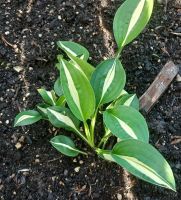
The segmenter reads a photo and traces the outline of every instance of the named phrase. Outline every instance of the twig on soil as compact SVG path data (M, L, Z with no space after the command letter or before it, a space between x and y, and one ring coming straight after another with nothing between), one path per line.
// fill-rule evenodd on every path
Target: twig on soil
M61 157L57 158L55 158L51 160L46 161L49 163L49 162L53 162L61 159Z
M181 36L181 33L173 32L169 32L172 34L177 36Z
M3 35L1 35L1 39L5 44L6 45L11 47L16 51L14 52L19 53L20 51L17 46L16 44L11 44L11 43L7 41Z
M16 88L15 94L14 97L14 101L18 95L20 88L19 84Z
M173 136L172 139L173 139L171 143L173 145L180 143L181 143L181 136Z
M171 61L169 62L167 62L155 79L154 81L147 90L140 98L140 110L142 110L148 113L158 100L161 97L168 87L178 73L179 70L177 66Z

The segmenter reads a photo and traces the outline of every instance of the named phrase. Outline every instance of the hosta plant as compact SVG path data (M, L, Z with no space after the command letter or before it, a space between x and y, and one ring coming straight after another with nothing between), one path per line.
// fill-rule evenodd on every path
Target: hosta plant
M124 90L126 79L126 75L122 64L119 58L123 48L126 45L136 38L144 28L149 20L153 7L153 0L126 0L117 11L113 23L113 30L118 49L114 57L103 61L95 68L88 62L89 56L88 50L82 46L76 43L68 41L58 41L58 46L64 53L67 59L62 55L58 55L58 62L56 66L60 73L60 75L54 84L54 88L51 92L44 89L37 89L44 102L37 105L36 109L20 112L15 119L15 126L22 126L32 124L42 119L47 120L55 127L59 128L63 128L74 133L83 140L102 158L120 165L139 178L153 184L175 190L175 183L172 171L168 163L158 151L154 147L149 144L149 133L147 124L143 116L139 111L139 102L136 94L130 94ZM71 157L77 156L79 154L87 155L87 153L76 147L73 140L66 135L58 134L50 140L51 144L61 153ZM95 128L98 114L103 121L105 133L95 132ZM118 142L111 149L106 149L107 145L111 136L116 137Z

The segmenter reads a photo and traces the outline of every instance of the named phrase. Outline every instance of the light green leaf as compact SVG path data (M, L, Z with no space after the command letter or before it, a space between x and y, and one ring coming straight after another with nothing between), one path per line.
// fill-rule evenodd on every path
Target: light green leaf
M115 15L113 24L113 28L115 39L119 48L120 49L129 43L139 35L145 27L149 20L151 16L153 8L154 0L126 0L120 7L117 11Z
M38 89L39 94L40 94L44 101L46 103L50 105L55 105L56 104L55 101L56 103L56 99L55 92L53 91L47 91L44 89Z
M42 116L43 118L47 119L48 117L47 112L47 108L50 107L49 105L44 103L41 103L37 105L37 108L39 112Z
M57 149L58 151L67 156L74 157L78 155L80 153L84 154L85 156L86 154L86 153L81 151L76 148L74 143L69 137L61 135L57 136L56 136L50 140L51 143L53 147Z
M49 120L53 125L54 126L58 128L64 128L68 130L72 130L77 132L79 125L80 121L75 118L68 108L56 106L52 106L54 107L49 107L47 110L47 112Z
M99 157L102 157L100 158L104 159L108 161L115 162L113 158L112 159L112 155L111 152L113 151L109 150L97 149L96 151Z
M95 68L90 64L86 61L85 61L80 58L73 55L69 53L67 53L68 57L71 59L70 63L76 68L80 69L86 76L90 81L90 77L91 78L93 71L94 73Z
M62 59L62 64L63 66L61 70L61 81L65 97L69 107L74 115L81 121L85 121L91 117L94 112L95 108L95 99L94 92L91 86L89 81L86 77L84 73L78 68L73 67L70 63Z
M14 127L19 126L29 125L34 123L40 120L41 118L42 120L42 117L39 112L38 112L34 110L29 110L27 111L23 111L18 114L15 118Z
M116 163L120 165L126 169L131 173L141 179L153 184L167 188L175 191L175 182L174 178L173 173L169 165L162 155L153 147L150 144L144 143L138 140L131 139L129 140L125 140L118 143L113 147L112 152L112 157Z
M55 83L54 86L54 90L55 92L59 97L63 95L63 90L62 89L61 82L60 78L58 78Z
M66 101L64 96L60 96L56 102L56 106L65 106Z
M146 142L150 141L149 140L149 133L147 124L143 116L135 109L134 108L120 105L120 106L110 109L106 110L103 115L105 125L111 132L113 134L119 138L123 140L126 139L137 139Z
M120 105L123 105L132 107L136 109L137 110L139 110L139 100L136 95L137 94L126 94L122 95L119 99L117 99L114 105L114 107L116 107Z
M93 74L91 79L91 83L95 93L96 100L96 104L99 105L103 104L108 103L115 99L119 96L125 85L126 79L126 77L125 72L121 63L118 59L111 59L101 62L96 68L96 69Z
M59 48L60 48L67 53L69 53L73 55L73 56L80 57L84 60L87 61L89 57L89 53L87 49L79 44L71 41L58 41L57 44Z

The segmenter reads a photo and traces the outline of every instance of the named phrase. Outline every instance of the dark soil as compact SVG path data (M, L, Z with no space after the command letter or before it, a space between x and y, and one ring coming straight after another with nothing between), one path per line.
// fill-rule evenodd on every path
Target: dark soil
M181 143L177 136L181 136L181 84L179 76L173 82L167 91L147 116L151 137L150 141L165 157L172 167L177 185L177 193L148 184L133 177L117 165L103 161L93 154L88 157L80 156L74 159L63 156L50 146L49 140L56 131L46 122L40 122L34 125L22 128L13 128L13 121L16 114L23 109L33 108L40 99L35 89L44 86L51 89L57 76L55 67L57 51L56 40L72 40L85 45L91 52L90 62L95 66L104 58L112 56L115 48L115 43L112 36L112 22L115 11L122 2L121 0L65 0L0 0L0 33L1 37L0 44L0 130L0 199L5 200L45 199L52 200L58 199L62 200L73 199L87 200L91 199L110 200L108 199L176 200L181 198ZM146 30L132 44L127 46L123 52L122 61L126 69L128 82L126 88L130 92L137 92L138 96L142 95L154 79L162 67L167 61L172 60L177 64L181 63L181 41L180 37L181 31L181 9L178 1L172 1L166 6L155 3L154 13L150 23ZM86 146L78 140L77 141L85 150ZM20 149L15 148L18 142L22 145Z

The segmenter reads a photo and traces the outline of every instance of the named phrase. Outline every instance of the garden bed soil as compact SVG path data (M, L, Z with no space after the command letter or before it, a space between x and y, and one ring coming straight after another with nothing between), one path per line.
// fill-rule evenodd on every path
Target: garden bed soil
M51 89L58 74L54 66L58 52L56 45L56 40L72 40L84 45L88 48L91 53L90 63L96 66L101 60L112 56L115 49L115 44L112 34L112 23L115 12L123 1L119 0L88 0L26 0L0 0L0 7L0 96L0 199L5 200L44 199L53 200L58 199L62 200L73 199L87 200L91 199L108 200L112 199L167 200L179 200L181 196L181 111L180 101L181 97L181 84L179 75L173 82L163 96L146 117L150 128L150 142L163 154L170 164L173 170L177 186L177 193L154 186L137 179L115 164L101 160L88 149L90 153L89 157L79 156L73 159L62 155L50 146L49 140L56 132L69 134L62 130L54 130L50 124L42 121L30 126L22 128L13 128L13 119L21 109L31 109L41 100L37 93L37 88L44 87ZM130 92L136 92L140 97L152 82L165 63L171 59L176 64L181 63L181 52L180 45L181 23L180 25L181 9L177 1L170 1L167 6L156 3L151 21L144 32L131 44L124 49L122 59L127 75L127 82L126 89ZM76 142L85 150L87 146L77 139Z

